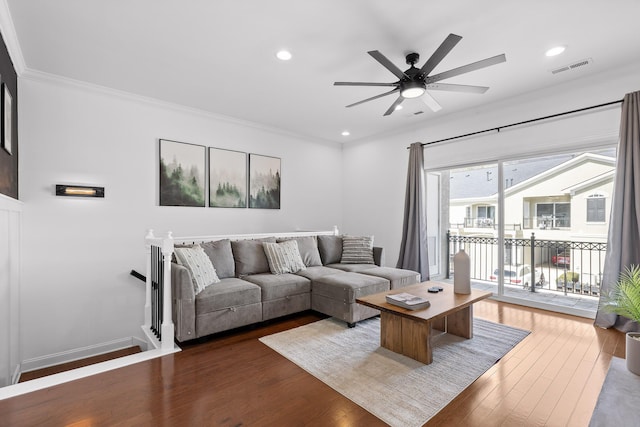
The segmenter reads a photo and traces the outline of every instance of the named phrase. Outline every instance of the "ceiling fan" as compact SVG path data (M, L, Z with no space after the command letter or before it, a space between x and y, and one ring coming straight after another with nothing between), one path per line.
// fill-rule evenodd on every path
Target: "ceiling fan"
M434 112L442 108L434 98L426 90L435 90L472 93L482 94L490 88L483 86L477 86L443 83L439 81L507 61L505 54L499 55L472 63L434 75L429 75L463 37L451 33L443 42L419 70L414 66L419 60L419 53L409 53L406 57L406 62L411 67L403 72L381 53L377 50L369 51L370 55L398 78L398 82L388 83L358 82L333 82L337 86L384 86L395 87L392 90L346 106L348 108L392 94L399 93L398 97L383 115L389 116L406 99L416 98L420 97Z

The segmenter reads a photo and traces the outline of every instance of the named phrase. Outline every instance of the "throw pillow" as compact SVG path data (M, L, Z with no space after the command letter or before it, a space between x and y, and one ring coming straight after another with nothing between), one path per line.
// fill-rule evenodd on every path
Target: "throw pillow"
M343 236L343 248L342 252L341 263L348 264L374 264L373 251L373 236L364 236L360 237L352 236Z
M318 244L316 236L304 236L306 237L285 238L277 239L277 242L282 242L290 240L295 240L298 244L298 249L301 257L306 267L317 266L321 266L322 262L318 248Z
M278 243L272 243L264 242L263 245L264 251L269 264L270 270L273 274L277 274L294 273L306 269L306 267L300 255L297 242L296 240L289 240Z
M195 245L191 247L179 247L175 248L175 253L178 263L188 269L191 273L194 289L196 295L202 291L211 284L220 282L213 265L201 246Z

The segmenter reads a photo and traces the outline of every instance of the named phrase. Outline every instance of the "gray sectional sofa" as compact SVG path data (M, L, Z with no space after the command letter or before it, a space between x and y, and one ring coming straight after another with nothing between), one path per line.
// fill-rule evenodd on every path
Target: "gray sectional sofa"
M201 242L199 244L210 260L220 281L207 286L196 295L191 270L177 263L172 263L171 273L173 306L172 306L176 340L182 342L238 327L310 309L338 318L353 326L359 321L377 315L378 311L356 303L355 298L420 282L420 274L414 271L383 267L383 249L378 247L372 248L372 258L362 262L343 259L343 237L338 235L310 235L299 237L294 237L304 268L294 273L273 274L263 246L264 242L274 243L292 239L271 237L259 239L225 239Z

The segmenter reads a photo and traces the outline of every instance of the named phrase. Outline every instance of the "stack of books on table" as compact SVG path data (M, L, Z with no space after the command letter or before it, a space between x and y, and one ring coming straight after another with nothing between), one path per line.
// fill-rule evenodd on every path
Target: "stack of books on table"
M418 310L428 308L430 304L429 300L424 299L424 298L407 293L399 293L399 294L386 295L386 301L391 304L395 305L412 310Z

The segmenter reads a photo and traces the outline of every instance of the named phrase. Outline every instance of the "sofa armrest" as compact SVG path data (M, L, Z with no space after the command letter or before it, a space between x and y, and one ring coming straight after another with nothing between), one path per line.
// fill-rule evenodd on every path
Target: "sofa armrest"
M378 266L383 266L385 260L384 259L384 248L380 247L373 247L373 251L374 263Z
M195 320L196 316L195 309L195 297L191 275L188 269L175 263L171 263L172 300L172 315L175 328L175 336L177 340L181 342L196 338Z

